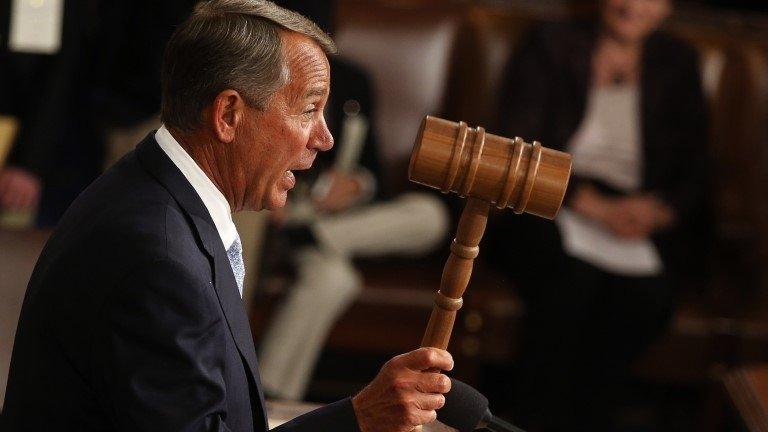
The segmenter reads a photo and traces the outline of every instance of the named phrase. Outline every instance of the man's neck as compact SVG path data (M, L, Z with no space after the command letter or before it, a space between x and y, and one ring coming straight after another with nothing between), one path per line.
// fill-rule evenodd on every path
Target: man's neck
M233 187L227 179L232 178L220 168L221 164L218 162L217 151L213 146L218 144L214 142L202 134L194 132L187 134L176 129L166 126L169 132L173 137L202 170L215 186L224 196L229 204L233 212L237 211L238 207L233 198L235 196Z

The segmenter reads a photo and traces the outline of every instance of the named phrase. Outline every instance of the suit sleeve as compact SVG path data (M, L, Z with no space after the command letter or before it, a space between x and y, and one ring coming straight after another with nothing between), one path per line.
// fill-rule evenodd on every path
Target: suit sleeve
M175 432L230 431L224 423L226 417L223 348L220 342L224 337L226 324L214 308L213 287L195 277L180 263L169 260L161 260L142 265L130 273L117 288L104 313L104 333L98 342L104 345L94 351L105 357L96 359L97 382L102 387L97 390L107 411L112 415L118 431L158 431Z
M359 432L360 430L350 397L339 401L325 406L298 417L276 428L272 429L272 432L310 432L323 431L346 432Z

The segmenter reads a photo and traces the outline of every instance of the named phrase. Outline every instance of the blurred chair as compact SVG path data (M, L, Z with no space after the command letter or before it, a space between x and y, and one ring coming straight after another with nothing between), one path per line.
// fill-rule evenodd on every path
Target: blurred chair
M0 408L2 407L7 381L12 349L19 315L27 284L37 259L49 235L49 231L34 230L14 231L0 230L0 248L2 255L0 262L0 313Z
M406 7L388 6L371 2L347 1L339 5L336 41L342 56L365 68L371 75L376 96L375 119L379 127L380 159L387 175L382 182L399 192L407 178L406 167L420 122L425 115L442 113L446 96L446 90L453 49L459 29L460 14L458 9L448 6L424 6Z
M497 111L499 103L498 91L502 86L505 68L514 53L519 40L537 21L532 17L520 11L491 7L474 6L467 11L462 27L461 37L458 42L456 52L457 59L450 77L450 102L446 108L446 117L464 121L471 125L492 128L497 124Z
M731 40L728 46L725 66L723 70L721 91L713 101L712 157L715 162L716 196L716 209L719 249L724 252L717 257L729 267L723 267L724 273L742 276L754 289L741 293L746 301L758 291L768 288L768 272L763 268L767 257L768 235L765 222L768 217L768 134L768 56L763 46L749 41Z
M767 273L764 265L768 233L765 220L768 203L768 84L768 51L744 35L735 35L726 29L671 22L671 30L689 41L700 51L703 84L710 108L711 126L709 148L701 150L709 152L712 169L715 241L713 261L704 265L713 266L712 280L704 281L705 285L681 287L680 304L675 313L670 333L654 346L637 368L641 376L657 381L668 382L705 383L711 381L712 372L721 367L768 360L768 297L765 290Z

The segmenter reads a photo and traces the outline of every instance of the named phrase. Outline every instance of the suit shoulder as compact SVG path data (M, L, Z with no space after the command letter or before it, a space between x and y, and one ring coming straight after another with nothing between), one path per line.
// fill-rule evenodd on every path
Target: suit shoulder
M158 259L166 259L170 256L178 256L178 252L198 246L192 222L172 197L168 196L165 200L137 200L121 208L121 214L103 225L102 229L106 236L114 238L117 247L123 247L134 251L145 259L153 260Z
M118 255L128 256L132 253L147 259L160 259L167 255L169 246L185 247L195 242L190 222L169 191L140 167L134 155L129 155L108 171L89 187L75 202L65 216L57 230L65 237L77 238L89 245L96 244Z

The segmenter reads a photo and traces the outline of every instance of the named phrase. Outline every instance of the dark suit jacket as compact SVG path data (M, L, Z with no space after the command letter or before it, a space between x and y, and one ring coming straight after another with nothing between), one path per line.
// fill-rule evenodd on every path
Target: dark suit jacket
M29 284L16 336L2 421L2 431L267 431L256 357L249 324L223 244L202 200L150 135L139 146L89 187L72 205L42 252ZM280 427L285 431L350 431L359 429L349 398Z
M695 246L693 242L705 242L709 209L707 196L709 191L708 130L706 107L702 91L696 51L682 40L658 31L647 39L643 51L640 87L641 106L640 113L643 165L641 190L658 194L675 210L678 220L674 229L654 237L667 267L680 267L681 257L689 263L701 264L691 254L705 249L703 243ZM592 52L596 38L596 27L592 24L549 24L535 31L524 41L509 65L501 98L500 115L496 129L506 136L520 136L529 141L537 140L549 147L563 151L584 117L590 85ZM540 256L551 255L550 244L559 246L560 240L552 223L531 217L513 217L505 212L491 228L491 238L496 237L500 253L508 249L509 235L538 249ZM607 193L621 194L592 179L573 176L569 186L570 193L583 183L593 183Z

